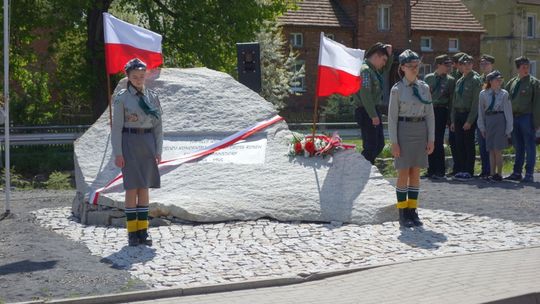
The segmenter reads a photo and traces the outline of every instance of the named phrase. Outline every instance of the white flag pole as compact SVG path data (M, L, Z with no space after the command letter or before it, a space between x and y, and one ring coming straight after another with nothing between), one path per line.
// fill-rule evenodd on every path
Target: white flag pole
M5 216L10 215L10 187L11 189L10 180L10 143L9 136L10 132L9 111L9 0L3 0L3 11L4 55L4 114L5 138L4 142L5 146L5 193L6 197L5 208Z

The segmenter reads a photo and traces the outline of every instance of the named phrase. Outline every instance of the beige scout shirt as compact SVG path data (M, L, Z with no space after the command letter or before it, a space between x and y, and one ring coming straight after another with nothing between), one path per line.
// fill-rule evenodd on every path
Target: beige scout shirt
M390 96L388 114L388 130L391 143L398 144L398 117L424 117L427 124L428 134L428 141L434 142L435 138L435 121L433 108L433 104L423 104L413 93L412 84L416 84L418 88L419 94L423 100L431 101L430 87L426 83L420 80L416 80L414 83L410 83L404 78L392 87Z
M122 128L137 128L152 129L156 144L156 156L161 156L162 152L163 135L162 126L162 120L157 118L152 115L148 115L139 107L139 99L134 88L130 87L118 92L113 98L113 111L111 137L113 152L113 156L118 156L123 155L122 150ZM160 103L156 94L152 91L144 88L143 91L146 101L158 108L160 113L162 113Z
M495 102L493 107L490 111L499 112L503 112L506 120L505 135L510 136L513 128L513 124L512 105L509 98L509 94L506 90L502 89L495 92ZM486 112L491 104L493 93L493 89L481 90L479 97L478 112L478 118L477 123L478 127L482 132L486 131L485 124L485 120Z

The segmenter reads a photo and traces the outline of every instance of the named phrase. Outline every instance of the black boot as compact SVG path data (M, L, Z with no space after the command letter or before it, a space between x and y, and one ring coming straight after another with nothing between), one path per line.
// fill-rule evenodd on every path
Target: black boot
M401 227L407 227L405 228L413 227L414 225L414 224L410 217L409 212L410 209L406 208L398 208L399 214L399 222Z
M152 246L153 243L151 238L149 234L148 233L148 229L144 229L137 231L137 232L139 243L148 246Z
M129 232L128 235L128 245L131 246L138 246L139 244L139 238L137 234L137 232Z
M423 224L420 220L418 215L417 210L416 208L407 208L409 213L410 218L415 226L423 226Z

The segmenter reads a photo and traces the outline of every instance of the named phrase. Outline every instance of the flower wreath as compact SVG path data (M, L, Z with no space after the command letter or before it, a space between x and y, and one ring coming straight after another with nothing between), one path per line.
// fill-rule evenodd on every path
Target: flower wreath
M289 156L293 156L302 155L306 157L319 156L324 157L328 155L331 155L336 151L340 149L354 149L356 145L343 144L342 141L337 132L334 132L332 136L323 135L319 134L314 136L310 135L304 135L292 132L293 137L289 145Z

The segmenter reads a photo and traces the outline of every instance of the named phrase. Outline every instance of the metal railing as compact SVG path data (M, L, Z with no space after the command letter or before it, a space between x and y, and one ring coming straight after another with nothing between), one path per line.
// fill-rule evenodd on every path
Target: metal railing
M66 144L71 144L91 126L87 125L69 125L67 126L42 126L20 127L11 127L9 136L10 142L10 146L23 145L43 145ZM3 128L0 134L0 144L4 145L5 139Z

